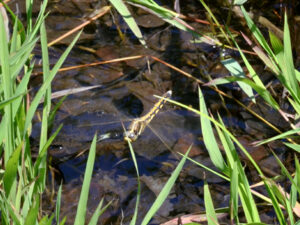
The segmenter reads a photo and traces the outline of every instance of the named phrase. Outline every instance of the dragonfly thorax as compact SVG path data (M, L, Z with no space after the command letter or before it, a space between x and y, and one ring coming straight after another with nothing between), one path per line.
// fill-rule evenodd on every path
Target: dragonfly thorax
M132 121L132 122L127 130L124 134L124 139L127 140L131 141L135 141L138 137L143 132L145 128L159 111L163 106L166 101L166 99L170 98L172 94L172 92L170 89L169 91L165 93L162 97L153 107L147 114L143 116Z
M130 125L127 131L125 131L124 136L124 138L129 138L131 142L132 141L135 141L138 137L144 130L147 124L146 125L145 121L139 119L135 119Z

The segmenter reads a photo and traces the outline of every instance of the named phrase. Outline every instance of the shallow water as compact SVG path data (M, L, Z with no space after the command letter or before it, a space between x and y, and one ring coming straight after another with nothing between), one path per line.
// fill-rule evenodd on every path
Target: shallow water
M123 129L122 122L126 128L132 119L147 113L157 100L153 95L161 95L168 90L173 90L172 99L198 108L197 83L151 58L146 58L78 69L59 73L53 83L53 91L85 86L102 85L98 88L69 96L57 113L53 131L60 123L65 125L49 150L54 168L58 171L55 175L56 187L63 181L62 217L67 216L67 224L72 224L75 215L90 143L95 133L99 136L110 133L114 135L109 139L97 143L97 153L88 206L88 219L92 214L100 200L104 198L106 203L112 200L112 204L100 219L102 224L129 224L134 209L137 191L136 172L127 145L122 138ZM191 74L201 80L206 81L210 79L229 75L220 62L223 52L221 48L204 43L194 43L194 37L188 33L176 29L163 22L159 23L147 23L142 29L147 41L149 49L143 48L127 28L124 22L115 14L121 29L125 34L125 39L121 40L111 16L107 15L85 29L81 39L68 58L64 67L135 55L150 55L155 56ZM191 157L209 167L215 169L202 142L199 118L192 113L167 103L133 145L137 158L142 184L142 193L137 225L141 221L161 189L177 165L180 158L176 152L185 153L192 143ZM229 199L229 184L218 177L187 161L183 171L166 201L150 224L161 224L179 215L204 212L203 193L204 176L210 185L215 207L227 207ZM276 134L230 99L225 99L225 104L216 92L206 87L202 87L207 105L213 114L220 113L225 123L261 165L263 170L270 174L280 172L279 168L265 147L254 148L251 143L256 140ZM49 5L51 12L47 20L49 39L59 36L58 31L68 30L81 22L80 18L98 6L98 1L77 2L66 1ZM287 126L281 120L277 121L278 115L269 107L261 103L251 108L283 129ZM249 100L240 91L238 85L224 85L222 90L249 105ZM204 15L197 2L189 1L182 7L183 13L190 13L194 15ZM65 40L51 49L51 63L55 61L69 40ZM250 183L260 179L245 158L247 173L251 176ZM205 34L209 34L211 27L193 22L189 23ZM289 158L283 147L278 145L273 147L282 159ZM136 9L135 13L141 24L148 14ZM267 72L255 58L251 58L254 65L268 76ZM236 51L228 50L225 53L240 60ZM264 222L271 221L272 214L263 213ZM40 82L38 77L31 82L33 86ZM33 129L33 137L38 137L38 129ZM217 15L224 13L221 9L214 9ZM94 51L84 51L83 47L92 49ZM162 1L166 6L170 2ZM40 51L36 50L38 57ZM148 69L149 62L151 74Z

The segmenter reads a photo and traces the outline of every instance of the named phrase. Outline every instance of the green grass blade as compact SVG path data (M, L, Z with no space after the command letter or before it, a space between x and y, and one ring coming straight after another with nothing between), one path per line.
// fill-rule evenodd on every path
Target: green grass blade
M138 166L134 151L130 141L128 139L127 141L130 151L131 155L135 168L137 175L137 185L138 183L137 192L137 196L136 200L134 213L130 222L130 225L135 225L136 223L138 211L140 200L141 193L140 178L139 173Z
M267 139L258 143L257 146L264 144L280 139L288 138L290 136L294 134L296 134L300 132L300 128L298 128L296 129L287 131L283 133Z
M3 19L2 14L0 14L0 52L1 74L1 80L2 88L4 92L4 100L9 99L13 96L13 89L10 71L9 64L10 57L8 47L8 41L6 37L6 31ZM9 104L4 107L4 114L3 118L2 118L5 124L5 151L4 164L5 166L7 162L13 152L14 148L13 139L14 141L14 134L12 124L13 126L12 108L12 104Z
M18 165L19 165L20 154L23 146L23 142L19 144L19 145L13 153L7 163L3 179L3 183L6 196L9 198L11 188L16 181Z
M214 174L227 181L229 181L231 180L227 177L216 171L215 171L208 167L204 165L199 162L196 161L189 157L187 157L187 159L196 165L201 167L213 174ZM181 156L185 156L183 154L179 153Z
M1 220L4 219L7 221L6 224L10 224L11 223L10 219L13 221L14 225L21 225L21 219L22 219L20 215L18 214L17 213L15 209L13 209L11 204L10 204L8 199L4 196L3 192L0 192L0 199L3 204L0 204L1 214Z
M282 69L284 73L284 75L289 84L289 87L293 90L291 94L294 93L294 97L293 95L294 100L298 102L299 105L300 103L300 90L295 73L295 68L293 62L292 48L291 46L290 33L287 19L287 15L285 12L284 35L284 56L285 64L283 64Z
M238 169L237 162L234 162L234 163L232 166L230 184L230 219L231 221L235 221L237 225L239 223L238 218L238 180Z
M91 179L93 171L95 158L96 154L96 150L97 134L95 134L90 148L89 153L88 159L86 164L86 168L84 178L81 192L76 215L74 224L77 225L81 225L85 224L85 220L87 204Z
M54 121L57 110L58 110L64 101L67 97L68 96L65 96L61 98L58 103L55 104L55 105L50 112L50 114L48 118L48 130L52 130L52 128Z
M40 168L41 163L44 158L46 155L48 149L51 144L63 126L64 125L60 124L56 131L51 135L43 147L44 148L40 151L38 156L34 164L34 176L39 176L39 173L41 173Z
M27 216L26 217L25 223L23 224L27 225L31 225L36 224L38 218L39 206L39 198L38 196L40 195L36 195L36 198L33 202L33 204L30 209Z
M289 179L292 184L296 189L299 194L300 192L300 186L295 183L294 180L291 175L288 171L284 165L277 156L274 152L272 152L277 162L280 166L283 174Z
M193 28L192 28L179 18L177 13L173 11L160 6L156 2L152 1L140 0L128 0L126 1L149 12L155 15L164 20L168 23L178 28L179 29L189 32L199 38L199 34L195 32Z
M39 30L42 22L44 21L46 17L45 12L48 1L49 0L44 0L41 5L39 12L39 14L36 20L36 22L33 28L28 37L29 40L31 40L35 37Z
M41 128L40 141L39 148L39 152L41 152L43 148L47 141L48 131L48 119L51 107L51 86L49 86L46 91L45 95L45 99L43 109ZM40 29L41 39L42 56L43 64L43 80L45 81L50 74L49 65L49 60L47 42L47 37L46 30L44 22L41 25ZM45 189L46 181L46 175L47 175L46 171L47 167L46 154L45 154L39 166L39 169L40 173L38 179L39 187L41 191Z
M108 203L102 208L103 202L103 198L98 205L89 223L89 225L96 225L98 224L98 220L100 216L104 213L109 206L110 204L111 206L112 201L111 201Z
M27 23L27 30L30 34L32 31L32 14L33 0L26 0L26 7Z
M90 220L89 225L97 225L98 220L99 216L103 203L103 198L102 198L97 207Z
M166 183L149 210L145 216L141 224L144 225L148 224L149 223L151 219L161 206L167 197L171 190L183 167L184 164L191 149L191 146L181 160L176 168L173 172L171 176Z
M260 220L256 204L253 198L247 178L234 145L229 136L226 132L220 130L220 129L217 125L216 128L217 132L218 130L218 134L224 148L227 159L228 159L231 171L230 172L230 178L232 182L233 173L237 173L236 184L237 191L236 196L238 192L239 194L247 221L250 222L260 222ZM225 126L219 114L218 115L220 123L224 128ZM245 150L241 145L240 148ZM238 206L236 204L236 211ZM239 212L237 211L234 213L236 214ZM235 198L234 201L238 201ZM235 208L230 208L233 209Z
M49 225L53 224L53 221L54 215L53 213L49 219L48 216L49 215L44 216L39 222L39 225Z
M20 36L18 32L18 24L19 20L16 18L15 22L14 20L14 24L13 31L11 40L10 53L16 52L15 51L20 47L21 43Z
M300 145L297 144L287 143L284 142L285 145L290 148L299 153L300 153Z
M138 38L142 45L146 47L146 43L140 30L134 19L131 14L122 0L109 0L111 3L121 15L129 27L137 38Z
M281 209L275 194L274 191L274 190L270 184L272 181L273 180L269 180L265 178L263 180L265 184L266 189L270 198L272 202L272 206L276 214L277 218L277 219L279 222L279 224L286 224L286 220L284 215Z
M229 40L228 35L224 30L220 24L217 19L214 15L210 9L203 0L199 0L203 6L209 14L219 29L223 35L223 36L227 41L230 45L231 44L230 39Z
M61 201L62 185L60 185L59 188L57 195L56 201L55 216L57 225L60 225L60 220L59 216L60 217Z
M234 76L240 78L246 78L246 76L242 68L236 60L232 58L224 60L221 61L221 63L225 66L232 76ZM251 100L255 103L255 97L252 88L248 84L238 81L237 82L240 87Z
M248 26L251 31L251 32L255 37L256 39L259 43L265 50L268 54L268 55L272 56L273 60L275 57L275 56L273 52L262 34L258 28L251 19L243 6L241 6L241 9Z
M263 88L252 81L248 79L235 77L226 77L222 78L218 78L207 83L206 85L217 85L224 84L237 81L240 81L252 87L268 104L272 107L277 110L281 109L280 108L278 104L267 89Z
M7 12L9 12L10 15L12 20L12 23L15 24L17 20L18 31L19 36L20 34L21 42L23 42L24 41L26 37L25 30L26 30L22 23L17 17L11 9L2 1L1 3L3 4Z
M10 98L5 100L5 101L0 102L0 111L2 109L7 105L13 102L17 99L25 94L25 93L21 94L15 95L14 96Z
M218 224L218 221L214 207L212 199L207 182L205 180L204 187L204 199L206 214L208 225L213 225Z
M290 195L291 201L291 206L294 207L295 207L295 206L297 202L297 196L300 196L300 193L298 192L296 187L298 186L299 188L300 184L300 168L299 161L296 154L294 155L295 161L295 172L294 181L295 185L293 184L292 183Z
M227 169L228 169L224 161L223 157L219 148L212 129L211 123L207 118L203 117L200 118L202 132L204 143L207 149L211 159L214 165L221 171L226 173ZM207 109L204 100L204 98L200 89L201 88L198 88L199 96L199 100L200 110L203 114L208 115Z
M288 96L288 99L293 108L296 112L296 116L298 116L299 118L300 112L300 104L299 103L294 101L290 98ZM297 118L298 117L294 118L297 119Z
M26 132L29 127L30 124L38 105L39 105L40 101L45 93L47 89L51 84L52 81L58 70L61 66L69 53L74 45L78 39L81 33L80 31L76 36L72 42L65 51L60 58L53 68L49 75L40 88L32 102L30 107L27 113L25 122L24 131L25 133ZM23 136L25 136L25 134L24 132Z
M272 46L273 50L276 56L277 55L285 50L284 49L284 48L279 38L270 31L269 32L270 42Z
M30 58L30 54L32 54L32 50L36 44L36 42L40 39L37 37L33 38L35 39L30 40L26 39L24 43L16 50L13 53L10 60L10 64L12 67L13 69L13 66L20 67L20 65L15 65L21 61L19 60L25 56L23 55L27 55L25 57L26 59ZM25 63L20 63L22 64L21 66ZM12 71L16 71L14 70L12 69Z
M252 65L251 65L246 57L235 40L232 34L231 34L229 29L227 29L227 32L230 34L231 38L233 41L241 56L250 74L251 79L252 78L256 85L260 86L262 88L266 89L263 83L253 68Z

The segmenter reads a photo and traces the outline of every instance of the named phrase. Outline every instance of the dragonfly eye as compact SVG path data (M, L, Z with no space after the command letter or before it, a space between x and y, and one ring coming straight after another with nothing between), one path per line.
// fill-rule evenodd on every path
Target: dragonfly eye
M126 137L130 139L131 141L135 141L137 138L136 134L130 131L126 131L124 134L125 139Z

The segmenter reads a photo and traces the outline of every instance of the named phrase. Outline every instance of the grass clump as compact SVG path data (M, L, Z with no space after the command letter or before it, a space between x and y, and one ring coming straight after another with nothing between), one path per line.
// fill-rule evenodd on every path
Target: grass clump
M31 12L32 12L32 1L26 0L27 22L26 28L13 12L5 5L0 7L6 7L1 9L0 20L0 110L1 117L0 130L0 155L1 165L0 196L1 224L51 224L55 215L43 215L41 205L41 196L44 192L46 187L47 165L47 149L59 131L61 127L59 127L49 138L48 133L49 122L48 118L51 117L51 83L56 74L79 37L80 33L75 37L73 41L61 56L53 68L49 67L46 32L44 22L46 15L45 11L47 5L47 1L42 2L39 13L35 23L33 23ZM41 44L43 61L43 82L38 90L30 102L27 99L30 91L28 86L31 75L35 65L35 61L32 53L38 42ZM29 138L31 133L32 124L32 120L37 109L43 97L44 101L39 151L36 159L33 160ZM12 34L9 33L8 18L11 18L13 25ZM9 16L5 15L8 11ZM58 215L56 218L58 223Z

